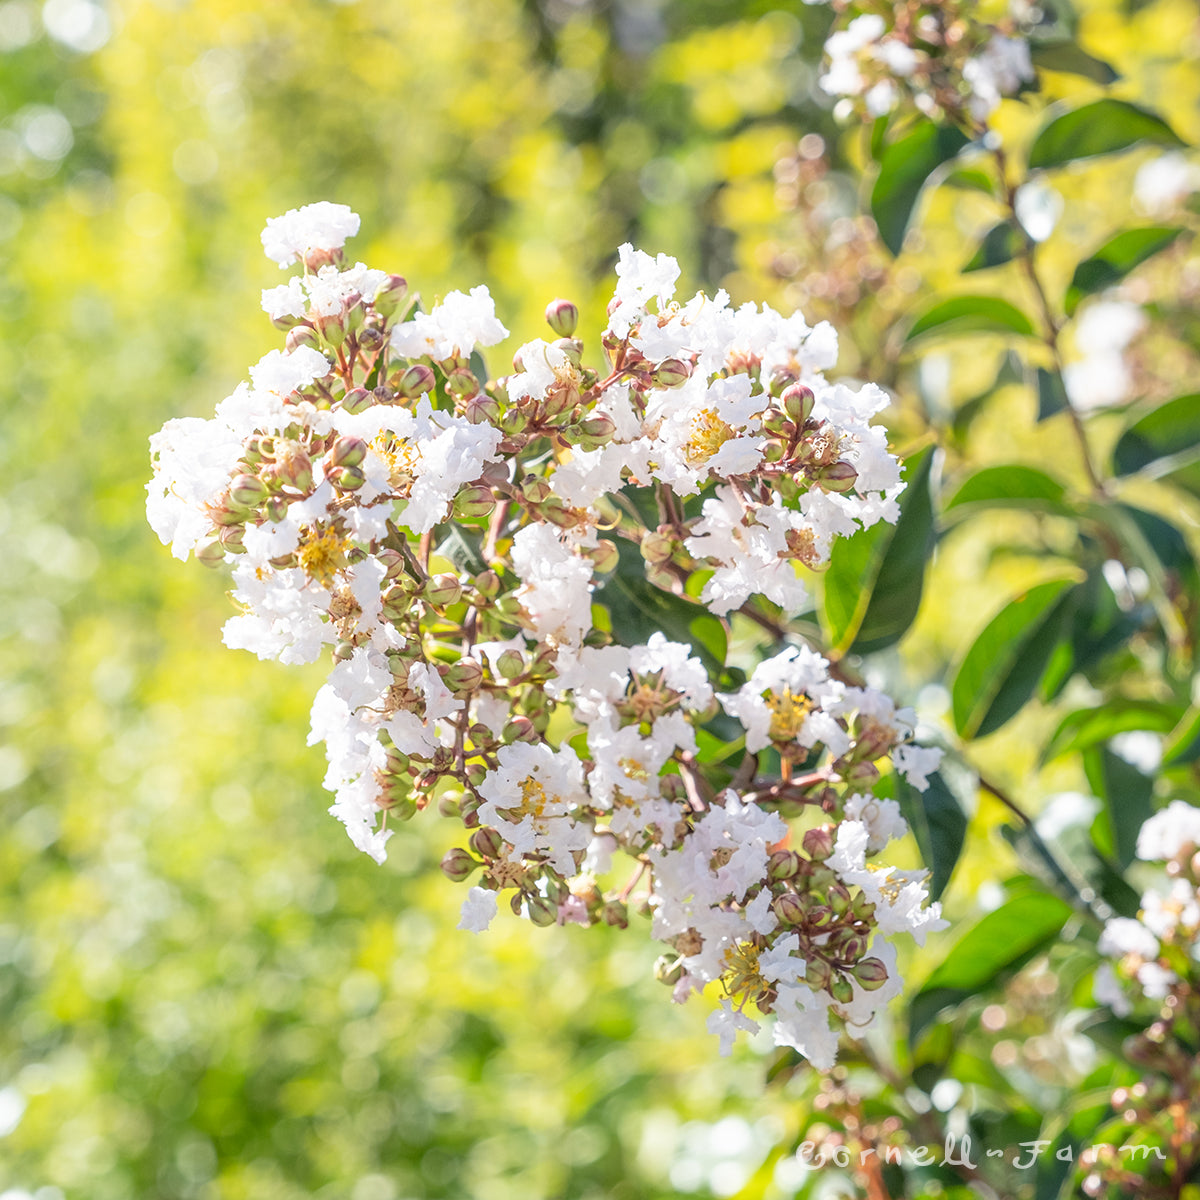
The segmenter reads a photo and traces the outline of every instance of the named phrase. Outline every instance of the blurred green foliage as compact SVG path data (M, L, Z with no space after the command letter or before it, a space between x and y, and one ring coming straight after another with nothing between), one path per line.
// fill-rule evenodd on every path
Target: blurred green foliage
M962 435L947 468L957 485L974 468L1017 460L1081 483L1064 414L1037 425L1035 392L1011 379L988 398L1005 346L987 341L913 357L898 348L905 315L953 292L979 290L958 272L999 214L981 192L944 187L922 201L906 252L893 264L858 215L869 148L862 130L840 132L815 84L828 11L816 5L705 0L360 0L129 0L118 9L74 2L76 47L45 33L38 4L0 2L0 563L0 1196L41 1200L245 1200L790 1195L802 1182L785 1160L831 1091L770 1053L717 1060L698 1004L676 1009L652 977L649 939L504 923L484 940L454 931L461 894L435 870L443 846L436 818L406 825L382 869L356 852L326 812L319 751L302 749L319 670L283 669L219 647L228 605L216 576L171 561L142 518L148 435L172 415L204 415L279 338L257 308L257 290L280 282L256 241L265 218L319 198L350 204L364 219L350 253L406 276L428 297L486 281L519 345L555 294L578 300L591 342L601 326L619 242L679 256L687 282L833 319L844 335L841 369L896 386L903 399L890 419L902 451L942 426ZM999 510L942 536L915 628L877 666L894 690L936 717L949 703L941 683L1005 595L1061 573L1063 531L1053 518ZM1007 1041L960 1069L1000 1144L1031 1136L1066 1096L1121 1078L1120 1065L1057 1060L1054 1041L1092 960L1068 945L1017 978L1003 1021ZM1113 93L1154 105L1190 143L1200 135L1194 5L1081 3L1080 43L1121 72ZM1081 259L1123 227L1137 151L1056 176L1067 214L1041 260L1060 296ZM1038 799L1086 783L1073 760L1036 764L1048 718L1087 698L1079 686L1050 711L1036 704L975 750L977 766ZM968 848L945 897L951 916L977 917L976 892L1016 871L1017 855L996 833L1004 810L985 797L972 814ZM1162 401L1196 364L1186 341L1150 345L1143 395ZM1080 102L1101 89L1072 75L1047 74L1047 96ZM1001 111L1006 138L1027 142L1037 115L1015 103ZM928 1043L904 1071L940 1070L952 1048ZM1027 305L1026 287L1013 264L993 290ZM1104 414L1092 425L1103 455L1122 421ZM1161 483L1137 481L1133 492L1162 507ZM1192 279L1184 244L1164 270ZM851 1056L849 1079L887 1088ZM945 950L931 945L913 976L923 979ZM851 278L837 274L844 246L857 246Z

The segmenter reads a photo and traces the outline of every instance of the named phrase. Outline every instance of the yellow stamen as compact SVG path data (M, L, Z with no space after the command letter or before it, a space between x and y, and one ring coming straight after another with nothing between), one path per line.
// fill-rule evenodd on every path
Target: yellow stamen
M734 430L718 416L715 409L702 410L693 420L692 433L684 449L685 459L690 467L699 468L715 455L726 442L735 436Z
M337 531L334 526L318 525L301 527L297 556L299 563L309 578L327 587L339 570L346 565L346 553L349 548L349 540Z

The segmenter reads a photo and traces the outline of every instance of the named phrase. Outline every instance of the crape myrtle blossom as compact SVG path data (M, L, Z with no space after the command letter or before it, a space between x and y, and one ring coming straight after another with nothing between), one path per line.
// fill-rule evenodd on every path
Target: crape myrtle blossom
M832 327L703 293L677 303L678 263L621 246L601 369L585 363L574 304L558 299L546 309L552 337L524 341L507 376L484 379L477 352L508 337L487 287L451 293L423 312L401 276L345 261L343 246L359 219L342 205L316 204L269 222L262 241L271 259L303 270L261 296L263 311L286 335L207 420L171 420L153 439L147 518L174 555L230 568L237 612L224 627L226 645L285 662L332 661L312 706L309 744L325 746L331 807L355 846L381 863L398 824L431 807L457 822L463 839L441 862L450 879L470 882L459 929L482 933L506 905L535 925L625 926L642 918L665 949L655 971L680 1003L696 992L720 992L710 1023L723 1051L768 1020L774 1039L830 1067L842 1032L861 1034L902 986L892 936L924 937L944 925L920 875L869 862L907 829L895 801L874 794L887 772L923 788L940 752L913 745L913 717L800 643L779 646L747 675L723 663L730 615L766 601L793 615L807 603L802 572L826 562L836 538L898 516L901 470L873 419L888 401L880 388L829 383L838 343Z
M1097 1000L1122 1015L1132 1010L1131 996L1121 981L1133 982L1144 997L1158 1002L1169 998L1178 987L1187 993L1194 989L1200 966L1200 809L1177 799L1144 822L1135 847L1139 860L1165 863L1168 878L1144 891L1137 918L1113 917L1107 921L1098 941L1098 952L1116 961L1097 970L1094 993Z
M1019 34L1012 19L1001 29L981 21L969 0L942 0L938 3L897 3L889 17L848 0L833 0L833 6L842 19L836 22L825 43L826 69L819 79L820 89L837 98L846 112L856 109L871 119L887 115L907 101L921 113L984 126L1003 97L1015 95L1035 78L1028 41Z

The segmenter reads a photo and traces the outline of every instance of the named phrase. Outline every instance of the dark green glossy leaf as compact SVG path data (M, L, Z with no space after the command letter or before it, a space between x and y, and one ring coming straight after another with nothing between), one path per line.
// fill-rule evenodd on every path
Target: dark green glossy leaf
M621 641L627 644L647 641L654 632L661 631L671 640L690 644L697 655L714 674L723 668L723 658L714 653L719 647L708 620L715 620L700 604L656 587L646 580L643 558L636 546L622 539L618 542L619 564L594 594L593 599L608 610L613 630L618 631Z
M1139 419L1122 434L1113 450L1113 469L1117 475L1128 475L1144 469L1158 460L1191 451L1200 451L1200 392L1173 399Z
M1090 79L1103 85L1108 85L1121 77L1110 64L1087 53L1072 40L1033 42L1030 47L1032 62L1036 68L1069 73Z
M1175 727L1179 717L1178 708L1153 701L1119 697L1104 702L1098 707L1076 710L1062 720L1042 752L1041 763L1069 754L1078 753L1106 741L1120 733L1138 730L1165 733Z
M1132 270L1172 244L1185 230L1181 227L1148 227L1123 231L1108 241L1091 256L1076 267L1064 300L1066 314L1072 315L1083 298L1108 288L1121 280Z
M1013 716L1032 695L1063 632L1067 600L1074 580L1058 579L1034 586L1004 607L977 637L958 668L952 686L952 707L955 726L960 735L968 739L992 733Z
M914 321L906 336L906 344L934 333L945 336L984 333L1007 334L1031 337L1034 333L1033 324L1027 316L1009 302L996 297L975 295L965 295L938 302L927 309Z
M931 901L939 899L948 883L962 851L969 819L962 806L938 771L929 776L927 789L921 793L897 774L893 776L896 798L920 848L923 860L931 872L929 888Z
M908 459L903 474L908 485L900 499L900 516L895 526L882 522L835 543L825 575L822 612L831 647L840 654L852 649L860 653L874 652L898 642L914 620L920 604L925 565L934 541L933 515L930 488L933 448L928 448Z
M1040 891L1031 891L1017 896L984 917L961 938L915 996L910 1007L910 1043L914 1043L942 1009L986 990L1016 970L1056 938L1072 913L1070 906L1057 897Z
M880 171L872 191L871 210L882 240L894 256L899 254L918 198L930 176L938 167L954 158L970 141L958 129L922 120L913 130L886 148L881 157Z
M1069 408L1069 400L1061 374L1056 370L1049 370L1039 367L1036 371L1036 387L1038 399L1038 410L1037 419L1038 423Z
M1008 220L994 225L985 235L972 258L960 269L963 274L1006 264L1023 251L1027 244L1026 235L1014 221Z
M1031 169L1048 168L1076 160L1121 151L1142 141L1176 148L1186 145L1163 119L1154 113L1122 100L1105 98L1051 118L1039 131L1030 150L1029 165Z
M983 469L967 479L944 507L947 512L967 505L974 511L986 508L1005 507L1070 515L1073 510L1064 501L1065 487L1046 473L1021 464L1008 464Z
M1138 833L1142 825L1153 813L1152 797L1153 780L1105 746L1095 746L1084 753L1084 764L1090 788L1104 803L1103 817L1107 838L1099 839L1102 849L1112 854L1123 869L1134 860Z

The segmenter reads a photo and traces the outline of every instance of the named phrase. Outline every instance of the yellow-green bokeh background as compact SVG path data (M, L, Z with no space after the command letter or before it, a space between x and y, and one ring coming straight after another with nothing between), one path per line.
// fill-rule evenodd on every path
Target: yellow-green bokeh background
M835 129L811 96L825 13L799 3L480 0L125 0L102 47L80 54L39 33L37 4L0 3L0 127L16 136L32 105L54 106L72 121L74 145L62 159L39 159L0 137L0 412L0 621L0 1130L0 1195L40 1200L517 1198L791 1194L774 1168L806 1118L807 1080L767 1087L762 1054L717 1060L701 1003L677 1009L653 979L647 930L538 930L508 919L483 939L453 930L461 894L435 868L451 832L430 815L393 838L384 868L357 853L326 811L321 752L303 745L320 668L289 670L221 648L220 627L229 612L221 575L172 560L143 522L148 436L170 416L205 415L280 338L258 310L258 290L283 278L257 245L264 218L321 198L351 204L364 220L352 254L406 276L427 297L486 281L517 344L541 333L541 308L556 294L578 300L589 334L599 329L618 243L679 255L686 283L787 306L795 290L770 264L797 237L773 171L803 133ZM1193 5L1161 0L1129 18L1118 3L1087 5L1082 37L1126 73L1125 92L1160 106L1189 140L1199 135ZM891 669L910 691L940 678L1002 594L1040 569L1021 559L990 566L979 542L948 542L924 614ZM865 314L847 345L849 370L870 360L891 316L954 283L964 238L989 219L946 193L930 205L924 246ZM1118 228L1136 156L1066 178L1071 235L1046 251L1051 272L1066 281L1080 246ZM1033 430L1029 397L1014 394L982 423L967 460L1074 464L1057 421ZM1013 869L985 802L947 902L956 916L972 912L977 885ZM982 760L1036 803L1074 775L1034 778L1027 723L982 748ZM1018 140L1036 118L1013 103L1003 116ZM921 433L901 391L897 438ZM1095 90L1062 76L1056 95Z

